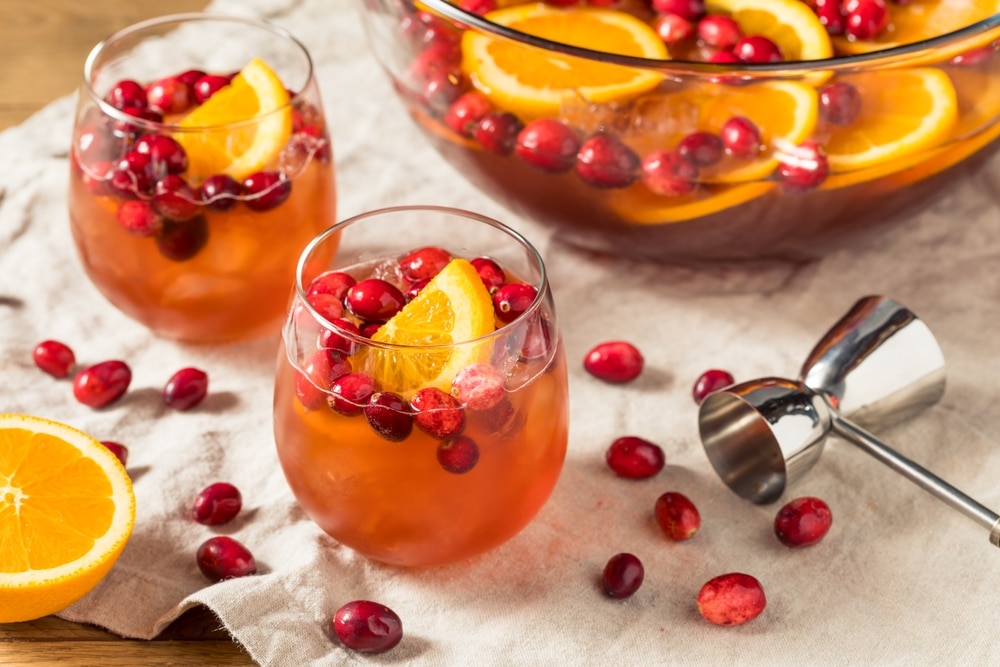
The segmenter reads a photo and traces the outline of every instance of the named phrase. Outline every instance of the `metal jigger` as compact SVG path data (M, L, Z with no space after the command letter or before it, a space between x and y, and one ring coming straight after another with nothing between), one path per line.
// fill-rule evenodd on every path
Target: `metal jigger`
M883 426L911 416L940 400L945 386L945 366L942 351L927 325L901 304L882 296L868 296L860 300L826 334L808 356L797 381L771 377L744 382L713 393L704 400L699 411L699 429L706 454L723 481L738 495L760 505L776 501L787 487L812 467L819 458L826 438L831 432L850 442L989 530L989 541L1000 548L1000 516L877 439L862 427Z

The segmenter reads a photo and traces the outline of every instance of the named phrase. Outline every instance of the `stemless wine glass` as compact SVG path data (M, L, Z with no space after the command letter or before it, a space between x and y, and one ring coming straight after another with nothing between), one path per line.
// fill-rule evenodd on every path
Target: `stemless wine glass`
M160 336L194 342L218 342L278 332L299 252L308 241L335 222L335 194L332 149L310 55L301 43L280 27L248 18L195 13L165 16L129 26L95 46L86 62L74 123L68 203L73 236L83 268L110 303Z
M302 508L323 530L343 544L374 560L407 566L445 563L484 552L512 538L534 518L553 491L565 458L568 433L567 369L551 294L541 256L521 235L498 222L473 213L440 207L399 207L378 210L342 221L315 239L302 253L278 357L274 403L274 427L278 455L287 481ZM478 303L488 332L469 340L446 332L460 331L476 309L441 297L464 281L482 291ZM380 332L417 321L424 309L454 311L442 318L444 330L418 331L425 343L389 341ZM371 302L394 302L382 317L372 316ZM341 246L334 263L327 259L339 233Z

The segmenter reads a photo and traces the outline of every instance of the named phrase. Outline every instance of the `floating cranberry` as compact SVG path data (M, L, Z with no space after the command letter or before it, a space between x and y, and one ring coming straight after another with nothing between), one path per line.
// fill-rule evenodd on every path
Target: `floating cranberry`
M191 86L175 77L168 77L149 84L146 89L147 102L149 107L164 114L179 114L188 111L195 103L195 96Z
M158 175L163 173L178 174L183 173L188 167L188 159L185 151L181 144L171 137L160 134L147 134L138 138L133 146L135 152L148 155L151 159L151 167L154 174Z
M221 89L229 85L230 81L228 77L213 75L204 75L197 79L193 85L193 89L196 101L200 104L204 102Z
M991 45L971 49L952 58L951 64L963 67L973 67L985 64L994 58L996 54L995 47Z
M128 108L143 109L147 107L147 100L145 88L140 84L133 80L126 79L119 81L110 89L105 98L107 102L117 109L122 110Z
M523 314L531 306L538 294L537 289L532 285L525 283L507 283L499 287L492 295L494 310L497 319L506 324L512 322Z
M224 212L230 210L237 204L242 193L242 189L239 183L227 175L218 174L211 176L203 181L200 188L200 193L202 204L213 211Z
M694 189L699 174L696 166L675 151L665 150L656 150L644 157L641 164L642 182L647 188L654 193L665 196L677 196L689 193Z
M216 536L205 541L198 549L196 555L196 562L203 575L211 581L216 582L255 574L257 570L255 559L250 551L242 544L233 538L226 536Z
M208 391L208 374L201 370L190 366L180 370L171 376L165 385L162 394L165 405L175 410L186 411L200 404L206 396Z
M217 482L206 487L198 493L194 500L191 512L193 520L204 525L219 525L230 521L238 514L242 507L242 497L240 491L233 485L227 482Z
M706 45L719 49L732 49L742 37L742 32L737 22L729 16L711 14L701 19L697 26L697 35Z
M487 432L496 437L503 438L512 432L512 427L519 422L523 424L524 415L517 412L509 396L505 395L495 405L484 410L473 410L468 413L469 422L473 424L478 428Z
M692 395L696 404L701 404L707 396L733 384L734 380L733 376L727 371L718 369L711 369L701 374L694 384L692 390Z
M479 460L479 448L475 441L466 435L460 435L440 443L437 450L437 459L442 468L447 472L454 474L464 474L473 469Z
M365 416L369 424L376 433L384 439L396 442L406 439L411 434L413 423L413 418L409 411L409 403L393 392L381 391L373 393L364 409Z
M338 271L328 271L319 275L311 281L306 291L308 296L316 294L328 294L339 300L343 300L347 295L351 287L352 287L358 282L354 277L347 273Z
M77 157L80 163L88 166L98 162L108 161L118 156L119 140L113 136L101 125L87 125L78 131L75 144Z
M632 184L636 179L642 162L633 150L618 139L608 134L597 134L584 141L578 152L575 166L577 175L588 184L600 188L622 188Z
M327 400L326 392L332 388L334 381L352 372L352 366L344 353L331 349L322 349L313 353L306 363L301 372L296 373L295 382L296 394L303 406L308 410L315 410L322 406Z
M79 372L74 378L73 391L75 398L81 403L93 408L100 408L108 405L119 399L127 390L132 378L131 370L125 362L118 360L109 360L91 366Z
M315 293L307 296L307 301L321 318L329 322L335 319L340 319L344 313L343 301L330 294Z
M584 359L584 368L593 376L606 382L615 383L625 383L633 380L641 374L644 366L644 359L637 347L627 341L609 341L598 344L588 352Z
M156 238L157 248L164 257L177 262L186 261L196 256L207 243L209 232L207 222L204 216L199 215L189 220L182 222L165 221L161 233Z
M207 75L204 71L196 69L189 69L176 76L177 80L189 86L193 87L200 78L201 78Z
M359 325L359 331L362 336L370 339L381 327L383 323L375 322L366 322Z
M481 119L492 110L492 105L483 95L477 92L468 92L462 95L451 104L444 117L445 123L458 134L467 138L472 138Z
M443 35L451 33L438 33L436 27L430 27L425 34L429 41L423 50L413 59L407 70L407 77L416 84L423 85L436 78L446 77L456 72L461 59L461 52L456 42Z
M362 373L350 373L336 379L331 386L329 395L327 399L329 405L335 412L347 416L354 416L362 413L368 403L370 398L377 390L377 385L371 377Z
M860 113L862 101L861 96L856 87L846 82L836 82L823 87L820 91L819 99L820 103L820 112L826 120L837 125L846 126L851 125Z
M345 301L351 312L359 318L372 322L386 322L402 309L406 302L406 298L399 289L387 281L377 278L368 278L359 281L349 289Z
M404 291L404 295L408 301L412 301L423 289L430 281L429 279L422 279L409 283L409 284Z
M804 547L816 544L826 535L832 525L832 513L827 503L817 497L800 497L787 503L777 512L774 523L774 531L779 541L784 545L790 547Z
M675 14L692 21L699 19L705 14L705 4L704 0L652 0L652 6L655 11L661 14Z
M814 0L814 5L813 9L817 16L829 35L834 36L844 35L846 28L846 17L842 9L841 0Z
M119 461L123 466L127 465L127 461L129 452L128 448L124 445L113 441L100 441L102 445L110 451Z
M622 552L611 557L604 568L602 576L603 589L606 595L612 598L619 599L630 597L639 589L644 579L644 568L639 558L632 554Z
M90 192L96 195L102 195L109 194L109 180L112 169L111 163L107 161L97 161L82 168L80 172L80 178L85 188Z
M695 32L695 27L691 20L685 18L677 14L669 14L663 14L654 19L652 26L655 32L665 44L669 46L683 42L693 36Z
M422 87L421 96L424 103L437 114L445 114L450 107L462 95L461 84L461 74L458 68L448 70L442 70L432 73Z
M780 62L785 59L778 46L772 40L760 35L751 35L739 39L732 49L732 53L741 61L751 63L771 63Z
M500 403L506 396L506 389L504 376L492 365L484 363L478 363L467 366L459 371L453 381L451 388L451 393L461 404L474 411L486 411Z
M776 175L786 191L798 193L811 190L819 186L827 177L829 173L829 164L825 153L820 145L812 140L808 140L794 147L786 148L779 157L780 161L776 171Z
M552 339L551 326L547 320L536 314L526 324L522 343L520 349L516 351L520 361L530 361L547 358L553 346Z
M357 348L357 343L352 340L347 336L343 335L345 333L355 336L360 336L360 331L357 325L353 322L344 318L332 318L328 320L333 327L330 329L324 329L320 336L320 347L340 352L346 355L354 354Z
M163 117L160 113L154 110L146 108L126 107L120 112L128 117L152 123L163 123ZM130 137L141 134L145 129L144 124L131 122L128 120L118 118L113 121L111 127L116 134Z
M335 634L346 647L357 652L374 654L388 651L397 645L402 638L403 633L401 621L398 615L388 607L376 602L365 600L356 600L348 603L339 608L334 617L332 625Z
M292 187L291 181L280 172L268 171L261 171L250 175L245 178L242 185L246 197L245 201L247 206L252 210L259 212L271 210L282 204L290 195Z
M501 266L495 261L486 257L478 257L471 260L470 262L479 275L488 291L491 295L501 286L506 282L506 276Z
M729 119L723 125L720 135L726 150L733 156L743 158L754 158L759 154L762 148L762 136L760 130L752 121L744 117L737 116Z
M161 232L164 221L151 202L140 200L126 200L119 203L116 215L119 224L130 233L136 236L143 237L153 236Z
M482 16L496 9L497 7L497 0L459 0L458 6L464 10L477 15Z
M573 168L581 144L577 132L568 125L554 118L541 118L532 121L525 126L518 135L514 149L517 155L526 162L541 170L554 173L567 171Z
M711 167L720 161L724 155L725 147L720 137L713 133L705 131L696 131L685 136L677 145L677 152L696 167Z
M450 253L438 247L429 246L417 249L404 256L399 262L400 276L409 281L416 281L430 279L436 275L451 261L452 257Z
M691 500L681 493L675 492L667 492L659 496L654 505L654 516L664 535L669 538L676 541L683 541L689 539L699 530L701 521L699 512Z
M508 155L514 150L518 135L524 126L521 120L509 112L490 112L481 118L476 128L474 136L484 149L499 155Z
M630 479L644 479L654 476L660 472L665 464L665 458L662 448L647 440L634 436L624 436L613 441L606 452L606 461L609 467L619 476Z
M76 364L75 356L71 348L63 343L55 340L46 340L36 345L32 354L34 362L40 369L52 376L58 378L67 377Z
M140 193L146 194L150 192L154 182L151 157L147 154L130 151L112 165L111 174L108 185L118 195L128 198L134 198Z
M766 599L762 586L756 578L746 574L734 572L717 576L704 584L697 595L697 606L700 613L706 620L717 625L738 625L756 618L766 607Z
M154 186L152 203L155 210L167 219L175 221L187 221L199 213L199 207L198 196L182 177L175 174L169 174L156 182Z
M845 32L851 37L858 40L868 40L873 39L882 33L888 25L890 18L888 9L884 0L857 0L849 11L846 6Z
M418 428L435 438L443 440L454 437L464 429L466 420L464 411L458 399L436 387L426 387L417 391L411 399L410 404L414 412L414 419Z

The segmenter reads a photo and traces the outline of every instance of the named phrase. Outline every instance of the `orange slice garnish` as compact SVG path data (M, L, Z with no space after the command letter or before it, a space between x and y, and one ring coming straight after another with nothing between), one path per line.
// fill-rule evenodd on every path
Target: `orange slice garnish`
M774 182L761 182L731 186L717 185L704 186L692 193L677 197L666 197L655 194L640 184L608 193L607 200L609 207L624 220L639 225L653 225L675 223L701 218L746 203L763 195L775 187Z
M87 594L107 574L129 539L134 524L135 500L130 479L116 457L98 441L71 427L44 419L24 415L4 414L0 416L0 623L25 621L60 611Z
M1000 2L996 0L913 0L906 3L887 3L890 17L888 27L875 38L868 40L856 40L845 37L835 37L832 42L837 52L843 54L855 54L872 52L918 42L958 30L1000 13ZM938 59L946 56L938 49L931 57ZM963 48L970 48L966 43Z
M708 13L729 15L735 20L745 35L759 35L767 37L777 45L786 61L815 60L830 58L834 53L829 35L817 16L806 3L798 0L715 0L706 0L706 9Z
M517 114L526 120L545 115L555 115L566 100L581 99L595 103L605 103L631 99L655 87L664 77L659 73L556 54L552 52L495 38L469 30L462 37L463 68L474 86L497 106ZM486 19L518 31L552 41L609 53L665 60L668 56L666 47L650 26L629 14L615 10L591 7L555 8L540 2L496 10L487 14Z

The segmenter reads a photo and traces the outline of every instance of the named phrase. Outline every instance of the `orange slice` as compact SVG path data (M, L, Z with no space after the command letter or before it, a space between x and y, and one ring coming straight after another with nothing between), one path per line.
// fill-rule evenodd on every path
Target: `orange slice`
M701 218L750 201L766 193L776 186L771 181L731 186L717 185L705 186L690 194L678 197L668 197L656 195L640 184L621 190L609 192L607 197L608 205L622 218L631 223L641 225L653 225L674 223Z
M492 352L491 343L477 340L495 331L495 321L492 300L481 278L471 263L464 259L454 258L403 309L376 331L371 340L389 344L394 347L370 348L364 362L370 373L383 388L405 396L422 387L435 386L447 392L458 370L474 363L488 361Z
M815 60L830 58L834 53L829 35L817 16L806 3L798 0L706 0L706 9L708 13L729 15L736 21L745 35L761 35L767 37L777 45L786 61Z
M631 99L655 87L664 77L658 73L580 59L498 39L473 31L467 31L462 38L463 67L474 86L497 106L518 114L525 120L557 113L564 102L575 98L597 103L604 103ZM666 47L650 26L629 14L611 9L591 7L556 8L542 3L533 3L496 10L487 14L486 19L517 31L552 41L609 53L665 60L668 56Z
M918 42L955 31L1000 13L1000 0L913 0L907 3L888 3L890 22L886 29L873 40L854 40L847 37L836 37L833 41L837 53L846 54L866 53ZM958 53L944 54L938 49L933 56L939 60ZM972 44L963 44L962 51L971 48Z
M3 413L0 417L0 623L29 620L60 611L85 595L105 576L118 557L131 534L135 513L135 500L130 479L116 457L98 441L74 428L41 418Z
M290 137L292 125L292 117L288 93L282 82L271 68L258 57L247 64L228 86L221 89L181 119L177 125L183 129L174 136L185 149L190 162L189 171L198 180L220 172L239 180L275 161Z

